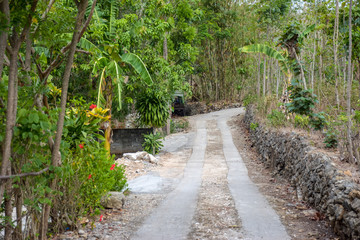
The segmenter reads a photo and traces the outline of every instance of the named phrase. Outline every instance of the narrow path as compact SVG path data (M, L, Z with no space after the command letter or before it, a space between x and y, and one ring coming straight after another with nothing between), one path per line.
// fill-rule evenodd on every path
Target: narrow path
M228 180L230 189L235 201L236 208L242 220L243 229L245 235L245 239L250 239L254 240L259 239L269 239L267 240L278 239L285 240L290 238L286 232L285 228L280 221L279 217L266 200L264 196L260 193L255 185L249 178L247 169L238 151L233 142L231 133L227 124L228 116L221 115L223 116L218 119L218 126L222 133L223 145L223 150L229 170L228 175Z
M209 120L207 123L207 144L202 179L202 184L199 193L199 198L197 204L197 209L193 219L191 231L187 238L191 240L204 239L225 240L230 239L232 240L243 239L243 235L241 231L241 222L235 207L235 204L228 186L227 177L228 170L222 149L222 139L220 130L218 129L216 120Z
M179 184L153 212L130 239L144 239L148 240L157 239L175 240L180 239L263 239L267 240L279 239L283 240L290 239L278 216L248 177L247 170L233 142L230 130L226 122L230 117L242 113L243 109L230 109L195 117L195 139L193 143L193 152L185 168L183 177ZM217 211L225 211L231 215L229 219L222 218L227 215L216 215ZM214 234L214 229L208 231L203 227L207 225L219 227ZM215 195L216 191L220 191L220 195ZM207 206L209 212L205 215ZM210 123L207 130L206 123ZM219 181L219 185L216 184L215 180ZM238 229L241 224L242 230ZM206 154L205 167L204 160ZM212 155L209 151L213 151Z
M198 192L201 182L201 177L206 145L206 134L205 121L196 121L196 134L193 148L193 152L185 168L183 177L177 188L169 194L165 200L160 205L145 221L141 227L134 235L131 239L138 240L158 240L162 239L167 240L186 239L195 210Z

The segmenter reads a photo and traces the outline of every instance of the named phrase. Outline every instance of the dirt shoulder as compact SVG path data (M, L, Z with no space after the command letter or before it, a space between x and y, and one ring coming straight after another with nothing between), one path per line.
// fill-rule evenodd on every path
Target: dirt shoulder
M248 169L249 175L252 181L256 184L260 191L267 199L277 213L292 239L297 240L312 239L333 240L338 239L330 227L330 223L319 213L316 210L312 209L303 202L297 200L297 196L294 190L287 181L280 176L274 175L265 166L260 160L255 148L252 147L248 132L242 122L243 115L239 115L232 118L228 123L231 128L234 142Z

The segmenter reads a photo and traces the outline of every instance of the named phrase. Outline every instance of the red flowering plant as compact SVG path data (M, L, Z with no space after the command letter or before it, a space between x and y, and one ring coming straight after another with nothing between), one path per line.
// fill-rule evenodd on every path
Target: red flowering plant
M72 208L71 212L75 214L70 219L80 219L81 216L90 215L96 215L100 214L100 198L110 191L120 191L126 187L126 180L124 172L124 166L114 164L114 156L109 156L104 147L103 137L101 134L100 125L106 118L104 116L107 111L97 107L93 104L82 104L68 110L65 120L64 129L64 135L62 145L62 151L63 163L61 181L62 186L60 191L63 193L62 200L67 202L67 209Z

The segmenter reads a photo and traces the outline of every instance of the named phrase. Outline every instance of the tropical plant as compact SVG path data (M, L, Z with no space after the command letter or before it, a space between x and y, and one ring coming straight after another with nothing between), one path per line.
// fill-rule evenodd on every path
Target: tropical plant
M99 25L103 25L103 27L109 31L104 32L101 38L103 43L100 48L84 37L80 41L79 46L84 49L92 53L93 57L93 73L95 76L99 76L97 95L97 106L110 109L109 114L111 116L111 112L113 99L114 86L116 86L116 91L118 102L118 107L120 110L122 106L121 101L122 84L123 84L125 74L124 69L125 64L129 64L138 73L145 84L150 85L152 84L152 79L144 63L136 54L128 53L124 50L120 48L114 25L115 25L115 16L117 12L115 9L116 1L110 1L110 9L108 17L108 24L104 24L104 19L100 18L98 12L96 15L96 20ZM104 123L105 131L105 147L110 154L111 122L111 117Z
M294 126L300 128L308 130L309 128L309 116L304 116L296 114L294 118Z
M338 146L338 142L337 137L335 133L336 132L331 131L327 131L325 135L325 141L324 139L325 147L328 148L336 148Z
M286 117L284 113L273 109L271 113L267 115L267 119L271 126L276 127L284 126L284 125L286 122Z
M144 135L144 142L142 146L143 146L145 151L149 153L154 155L158 153L163 145L161 139L163 139L163 138L160 133L156 133L156 134L151 133L149 134Z
M170 99L163 91L153 88L148 88L138 94L136 100L135 107L139 114L139 123L143 125L154 127L163 127L165 124L169 116L169 103Z
M285 105L290 113L296 113L302 115L306 115L310 116L312 113L316 103L318 103L318 101L316 97L317 96L313 94L311 90L305 90L299 85L299 81L295 80L294 80L290 86L289 85L288 90L290 93L290 97L291 101Z
M309 123L315 130L320 130L324 129L327 124L328 126L328 122L326 121L325 114L324 112L320 112L318 113L314 113L310 114Z

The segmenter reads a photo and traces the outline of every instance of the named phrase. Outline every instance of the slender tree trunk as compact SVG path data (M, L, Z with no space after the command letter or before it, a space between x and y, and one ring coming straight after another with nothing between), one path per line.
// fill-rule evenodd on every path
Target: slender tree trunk
M62 84L62 90L60 108L61 106L61 111L59 115L55 140L52 152L52 157L51 162L52 166L56 167L61 165L60 145L63 131L64 119L66 107L68 89L70 76L77 44L79 40L82 22L84 18L85 13L88 2L87 0L80 0L80 2L76 2L78 9L78 13L76 19L73 36L71 41L69 53L68 58L63 77ZM43 211L43 215L41 225L40 239L45 240L48 227L48 221L50 213L50 204L45 204ZM51 189L55 189L57 182L55 177L51 182L50 187Z
M17 93L18 81L18 55L21 44L24 40L30 29L32 16L36 8L38 0L34 0L32 3L29 15L27 17L27 22L24 27L20 36L16 30L14 30L9 41L11 45L10 50L10 63L8 77L8 97L6 114L5 137L3 144L1 171L2 176L9 174L8 170L10 167L11 144L13 135L13 129L15 125L17 108L17 103L18 97ZM0 201L2 201L5 188L5 186L10 180L5 181L1 182L0 189ZM8 3L3 10L8 11L5 15L8 16L10 15Z
M269 59L268 68L268 75L267 88L267 92L268 94L272 94L272 89L271 87L273 79L272 74L272 70L273 60L271 59Z
M296 53L296 51L294 51L295 53L296 60L299 64L300 68L300 73L302 81L303 81L304 89L307 90L307 86L306 81L304 74L303 68L301 62Z
M11 240L12 238L12 233L13 229L12 224L12 214L13 210L12 203L12 194L13 196L12 190L13 192L11 181L7 181L6 185L6 189L5 194L6 192L5 201L5 215L6 219L5 232L4 240ZM11 172L12 171L8 171L9 176Z
M166 62L168 59L168 46L167 39L167 35L165 32L164 36L163 47L163 57ZM171 130L170 127L171 121L172 109L171 102L169 105L169 118L167 119L166 128L166 134L169 135Z
M2 79L2 74L4 62L5 57L4 59L7 44L8 34L8 26L5 30L0 33L0 82ZM10 20L10 13L8 0L2 0L4 1L0 2L0 12L3 13L6 19L6 24L8 24L9 26Z
M276 66L277 71L276 84L276 99L280 98L279 97L279 89L280 75L280 71L279 64L277 61Z
M315 69L316 53L316 49L317 41L316 39L317 35L315 31L314 35L314 39L313 54L311 74L311 87L314 91L314 85Z
M20 188L18 188L14 190L15 192L15 197L16 213L16 217L17 217L15 230L13 234L13 239L22 239L22 216L23 199L22 192Z
M258 57L258 67L257 82L257 90L256 92L258 97L260 97L260 90L261 74L261 55L259 52Z
M323 58L322 54L323 50L323 37L320 32L319 34L320 40L320 46L319 63L319 82L320 86L318 87L321 87L323 74Z
M334 35L333 39L334 51L334 68L335 86L335 93L337 109L339 110L340 102L339 98L338 81L338 71L337 73L338 67L337 69L338 61L337 51L338 47L338 34L339 16L339 0L336 0L336 14L334 28Z
M264 56L263 72L263 97L265 97L266 93L266 56Z
M348 74L347 95L347 116L348 120L347 127L347 138L348 142L349 158L349 162L354 163L353 151L352 134L351 127L352 129L351 112L351 98L352 78L352 0L350 0L349 13L349 44L348 65Z

